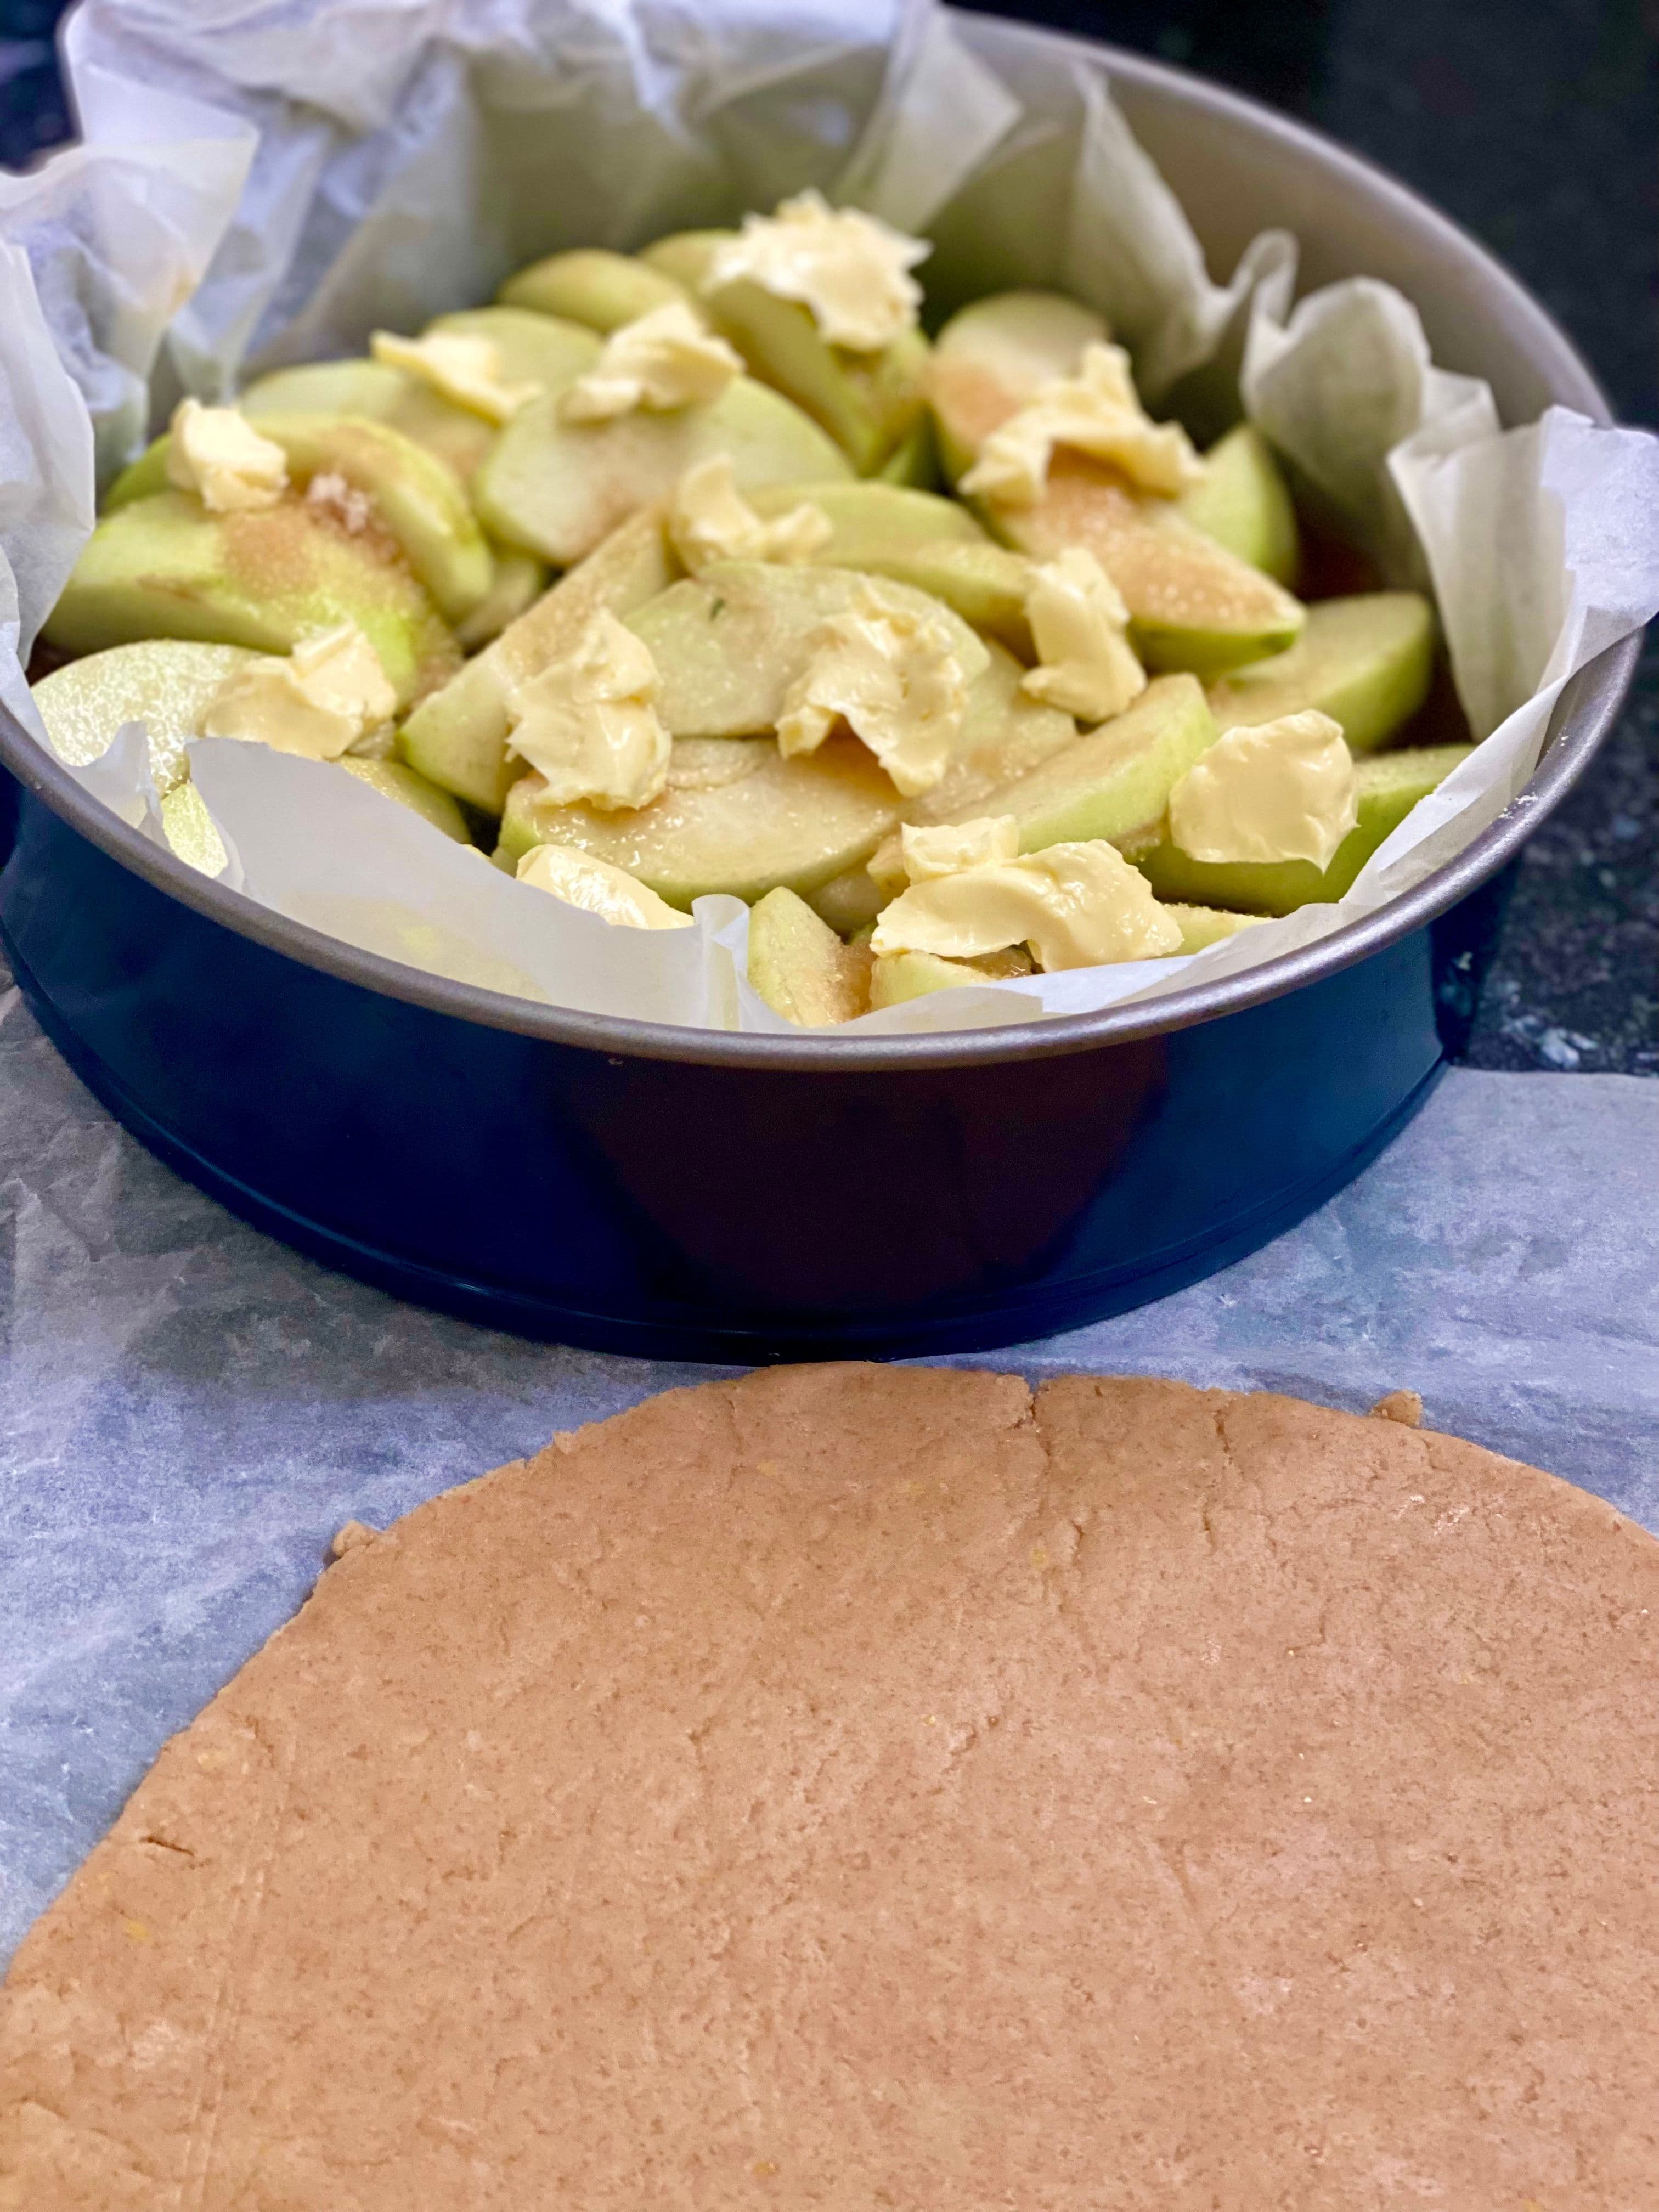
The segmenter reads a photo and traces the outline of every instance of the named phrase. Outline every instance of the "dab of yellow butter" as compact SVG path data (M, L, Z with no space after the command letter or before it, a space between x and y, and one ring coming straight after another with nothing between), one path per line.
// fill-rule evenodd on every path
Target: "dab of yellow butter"
M1324 869L1357 823L1357 774L1339 722L1313 709L1224 733L1174 787L1168 805L1171 842L1196 860L1220 863L1268 863L1302 860Z
M908 882L916 884L1018 857L1018 823L1013 816L978 817L967 823L930 827L905 824L900 832L900 854Z
M672 929L695 927L692 917L667 905L655 892L617 866L570 848L548 844L535 847L520 860L517 879L616 925L649 929Z
M1029 945L1042 969L1052 971L1161 956L1179 949L1179 925L1159 908L1146 879L1105 840L1055 845L1022 858L974 866L911 885L882 912L870 942L876 956L918 951L959 960L975 958L1022 943Z
M1098 341L1086 346L1077 374L1044 381L1027 403L987 438L978 459L960 482L963 493L1010 507L1030 507L1042 496L1054 449L1062 445L1111 464L1138 485L1170 497L1192 487L1202 478L1203 466L1179 423L1156 423L1146 414L1134 387L1127 354L1117 345Z
M817 190L809 190L781 203L772 216L746 215L740 234L717 250L702 289L711 295L729 283L745 279L778 297L805 305L825 342L858 352L877 351L916 325L922 291L908 271L928 256L931 246L856 209L832 209Z
M520 409L542 393L545 387L535 380L510 383L503 379L501 349L496 342L476 332L432 332L416 339L380 330L371 337L371 351L374 360L417 377L449 401L498 424L508 422Z
M606 341L593 368L572 383L559 403L562 418L574 423L601 422L641 410L654 412L670 411L717 400L743 369L742 359L726 342L712 333L690 303L677 301L653 310L617 330Z
M283 447L260 434L235 408L206 406L187 397L173 412L166 465L167 480L177 488L195 494L210 512L228 513L266 509L278 503L289 484L286 460Z
M737 488L730 456L719 453L696 465L682 477L672 499L667 524L669 536L685 568L694 574L716 562L738 560L791 563L810 561L835 534L830 518L817 503L806 500L770 520L758 515Z
M1075 546L1036 569L1026 599L1026 611L1039 663L1022 678L1022 689L1034 698L1095 725L1121 713L1146 686L1147 677L1124 635L1128 616L1121 598L1094 554Z
M320 760L334 760L380 729L396 713L397 697L370 641L355 623L344 623L299 642L288 657L264 657L237 670L219 687L202 715L203 735L264 743L272 749Z
M915 796L935 786L945 774L965 712L968 683L950 630L938 617L884 597L874 582L866 582L853 609L826 620L815 635L807 664L789 690L776 728L780 750L787 756L815 750L842 720L878 758L900 793Z
M549 665L526 683L511 685L506 696L511 727L507 746L547 779L546 803L563 805L584 801L605 809L636 808L650 804L664 789L671 754L671 738L654 708L659 678L648 647L606 610L590 621L572 653Z

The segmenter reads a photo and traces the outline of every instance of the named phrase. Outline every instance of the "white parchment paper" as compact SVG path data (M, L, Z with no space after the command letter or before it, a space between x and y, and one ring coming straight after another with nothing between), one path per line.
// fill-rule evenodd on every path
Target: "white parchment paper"
M584 241L633 246L668 228L726 221L809 183L940 240L937 274L948 295L1018 282L1056 283L1098 306L1133 351L1145 390L1249 412L1392 575L1432 580L1459 690L1482 746L1375 854L1349 894L1185 957L1040 976L910 1002L849 1025L878 1031L951 1028L1089 1010L1229 974L1325 935L1412 887L1517 799L1538 763L1554 703L1569 677L1659 610L1659 441L1552 410L1539 425L1502 432L1486 386L1436 368L1410 302L1363 276L1293 302L1296 241L1265 232L1218 284L1174 198L1114 106L1103 67L1036 49L999 81L965 48L933 0L280 0L262 9L184 9L164 0L85 0L69 24L65 52L88 143L0 192L0 696L40 735L19 666L89 526L92 474L124 459L141 435L146 379L163 404L182 387L216 398L272 364L361 349L368 331L489 297L507 270L536 255ZM390 818L400 810L370 792L302 824L292 765L258 748L233 766L195 747L195 773L251 896L358 945L535 999L698 1025L787 1028L746 984L746 914L727 900L699 901L697 931L641 936L629 951L601 948L589 918L510 882L486 891L472 862ZM89 774L130 821L153 817L127 750Z

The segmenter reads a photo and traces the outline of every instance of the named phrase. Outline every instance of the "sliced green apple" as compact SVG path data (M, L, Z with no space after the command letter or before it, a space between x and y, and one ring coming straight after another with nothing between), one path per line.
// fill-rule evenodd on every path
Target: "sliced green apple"
M1176 902L1165 902L1164 909L1176 922L1182 934L1178 952L1190 955L1265 921L1268 916L1231 912L1212 908Z
M813 754L785 759L770 740L720 741L746 770L717 784L678 779L671 762L669 787L643 809L606 813L582 806L551 808L536 803L544 779L525 776L510 791L501 825L501 855L513 860L538 842L567 843L620 866L682 909L703 893L728 892L752 902L781 884L802 895L866 858L899 818L893 787L868 750L851 738L832 738Z
M988 666L969 688L967 713L945 776L932 791L902 802L902 820L924 825L971 817L991 811L990 798L1077 742L1078 727L1070 715L1032 698L1021 689L1022 667L1001 646L988 641ZM823 919L845 935L873 920L886 896L862 863L815 889L811 902Z
M495 578L492 556L455 472L434 454L387 423L368 418L302 413L261 416L258 433L283 448L292 485L303 489L319 477L335 477L369 501L376 520L390 535L447 621L460 623L484 599ZM106 514L168 487L167 467L172 439L165 434L113 483L104 504Z
M983 544L988 542L980 525L961 503L922 489L896 485L886 481L840 478L823 482L782 483L756 487L744 496L762 517L771 520L805 501L817 504L830 522L834 535L816 557L820 563L862 568L865 550L901 544L932 544L940 540Z
M303 637L349 620L368 635L403 706L441 685L459 664L455 640L423 589L401 562L386 559L366 533L354 535L315 506L294 497L265 510L215 515L189 494L169 492L131 502L99 523L42 633L58 648L76 654L147 638L168 637L246 646L257 651L286 653Z
M1432 607L1422 595L1409 592L1385 592L1321 601L1309 607L1306 628L1288 651L1240 670L1211 687L1211 702L1221 728L1258 724L1310 708L1325 713L1340 724L1351 752L1374 751L1422 707L1432 678L1436 630Z
M1033 505L988 504L981 512L989 529L1018 550L1043 561L1076 545L1094 552L1123 597L1131 617L1131 639L1144 663L1154 669L1189 671L1206 678L1290 646L1301 629L1304 610L1283 587L1183 518L1176 502L1135 489L1115 469L1063 447L1051 459L1043 495ZM1087 343L1104 335L1097 318L1055 295L1012 292L977 303L953 318L939 334L929 389L947 470L954 481L976 457L985 441L1050 377L1071 373Z
M869 988L869 1006L873 1012L941 990L981 986L989 982L1023 976L1035 972L1034 963L1024 947L1015 947L972 961L957 960L924 952L907 952L879 956L872 962Z
M410 716L398 735L401 757L438 787L489 812L499 814L523 764L506 751L510 724L506 698L512 684L527 682L553 661L570 653L595 615L604 610L622 617L665 591L677 572L665 540L660 510L653 508L634 517L543 595Z
M791 402L747 376L739 376L712 403L662 412L636 411L599 423L567 423L556 395L531 403L507 427L474 481L475 495L483 523L497 536L562 567L582 558L632 514L670 495L686 469L718 453L730 456L735 483L744 491L767 483L846 477L849 466L832 441Z
M1262 915L1285 915L1309 902L1332 902L1345 895L1370 856L1419 800L1433 790L1474 749L1466 744L1379 754L1358 762L1358 821L1324 871L1302 860L1272 863L1206 863L1193 860L1167 840L1131 855L1162 901L1218 907Z
M952 483L971 466L987 437L1029 400L1043 382L1073 373L1087 345L1107 338L1107 327L1102 317L1058 293L1018 289L991 296L961 310L947 322L939 335L927 376L940 459Z
M449 334L484 338L497 348L501 380L506 384L537 383L549 393L560 393L594 365L603 347L596 331L577 322L522 307L498 305L443 314L427 325L427 334Z
M987 507L986 520L1006 541L1037 560L1049 560L1073 545L1092 551L1116 586L1130 614L1130 641L1148 668L1190 672L1206 678L1290 647L1303 629L1306 610L1281 586L1182 519L1174 502L1135 490L1115 471L1076 452L1060 451L1053 457L1042 498L1030 507Z
M491 547L495 570L489 591L457 628L458 639L465 652L473 653L494 641L514 621L531 608L547 589L550 580L548 566L535 556L515 549L495 545Z
M868 947L847 945L793 891L781 886L767 893L754 907L750 919L748 975L756 990L773 1010L796 1025L813 1027L839 1024L862 1014L867 1009L871 960Z
M730 229L708 229L672 233L647 246L636 258L646 268L678 283L688 294L699 295L717 250L738 234Z
M1206 454L1204 480L1176 501L1182 517L1243 560L1289 588L1295 586L1301 555L1297 519L1287 485L1266 439L1254 425L1243 422L1221 438Z
M507 281L498 294L498 304L555 316L606 334L661 307L687 300L686 286L633 257L599 249L580 249L552 255L526 268Z
M124 725L138 720L145 724L155 781L163 793L185 775L185 745L200 734L201 718L210 701L234 672L261 656L244 647L164 638L149 638L90 653L40 679L32 692L54 749L70 766L84 766L101 757Z
M446 399L422 379L372 359L351 359L306 365L273 372L249 386L235 404L256 422L267 415L315 414L359 416L386 422L450 465L465 484L495 441L497 425Z
M740 352L753 375L788 396L835 439L860 476L873 475L908 436L925 413L924 381L930 347L920 330L908 331L878 352L864 356L825 341L810 309L744 277L711 290L705 281L699 300L718 330Z
M773 730L782 713L787 691L806 665L813 637L825 619L858 605L866 586L858 572L838 568L723 562L677 585L629 617L629 626L650 649L658 670L657 713L675 737L736 737ZM988 665L987 648L969 628L937 602L900 585L887 585L887 596L921 616L939 618L950 630L953 651L970 684Z
M471 836L465 816L454 799L405 765L394 760L373 760L346 756L333 763L356 780L421 816L445 836L459 844L471 844Z
M931 413L924 410L875 473L878 481L928 490L938 485L942 477Z
M957 537L927 541L898 538L864 545L857 565L929 594L951 608L975 629L992 636L1029 660L1033 652L1025 604L1033 571L1030 560L1006 547ZM823 561L836 557L833 546L816 557Z
M1200 686L1190 675L1174 675L1156 678L1124 713L1070 744L1021 777L980 797L949 818L968 819L978 815L1012 815L1018 823L1021 852L1034 852L1056 843L1106 838L1127 851L1156 841L1172 787L1217 738L1217 727Z

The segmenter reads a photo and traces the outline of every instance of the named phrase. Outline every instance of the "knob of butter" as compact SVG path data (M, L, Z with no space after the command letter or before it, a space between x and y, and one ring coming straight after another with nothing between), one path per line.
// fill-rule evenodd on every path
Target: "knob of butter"
M1224 732L1174 787L1168 804L1170 840L1194 860L1218 863L1269 863L1304 860L1323 870L1358 822L1357 775L1340 724L1324 714L1310 710Z

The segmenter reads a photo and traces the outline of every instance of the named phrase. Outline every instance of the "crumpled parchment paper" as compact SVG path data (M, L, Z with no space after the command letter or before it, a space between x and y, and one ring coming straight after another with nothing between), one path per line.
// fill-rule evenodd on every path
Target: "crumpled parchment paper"
M94 1102L47 1044L0 968L0 1961L106 1827L158 1749L294 1609L316 1578L328 1540L351 1517L380 1527L434 1493L659 1390L717 1372L535 1345L414 1308L317 1267L245 1226L155 1160ZM1401 1138L1358 1182L1270 1247L1169 1299L1065 1336L955 1362L1025 1372L1156 1372L1211 1386L1278 1389L1359 1412L1397 1386L1421 1391L1430 1423L1574 1478L1659 1531L1659 1221L1651 1172L1659 1148L1659 1085L1626 1077L1509 1075L1453 1070Z
M182 387L216 398L276 363L362 349L368 331L486 298L514 265L583 241L631 246L669 228L730 220L809 183L938 239L933 293L945 302L1012 282L1057 284L1097 306L1131 349L1152 400L1174 389L1216 420L1243 406L1393 576L1432 580L1458 688L1482 747L1387 841L1347 895L1187 957L1039 976L910 1002L849 1025L874 1031L963 1027L1090 1010L1233 973L1328 933L1412 887L1517 799L1535 766L1567 678L1659 610L1659 441L1552 410L1540 424L1501 432L1486 386L1434 366L1415 310L1391 287L1360 276L1292 304L1296 241L1264 232L1218 285L1177 204L1112 102L1106 68L1038 47L994 77L933 0L494 0L386 9L376 0L283 0L261 9L185 11L160 0L85 0L69 24L65 53L88 145L0 191L0 696L40 735L18 665L89 524L93 459L104 472L137 441L147 375L163 404ZM746 914L727 900L699 901L699 927L605 955L586 917L516 884L487 896L465 856L374 793L308 821L300 843L269 827L301 819L290 765L260 749L233 771L194 747L195 772L249 896L366 947L531 998L699 1025L787 1029L746 983ZM100 794L153 838L161 836L140 750L125 748L92 772ZM365 872L362 808L383 850Z

